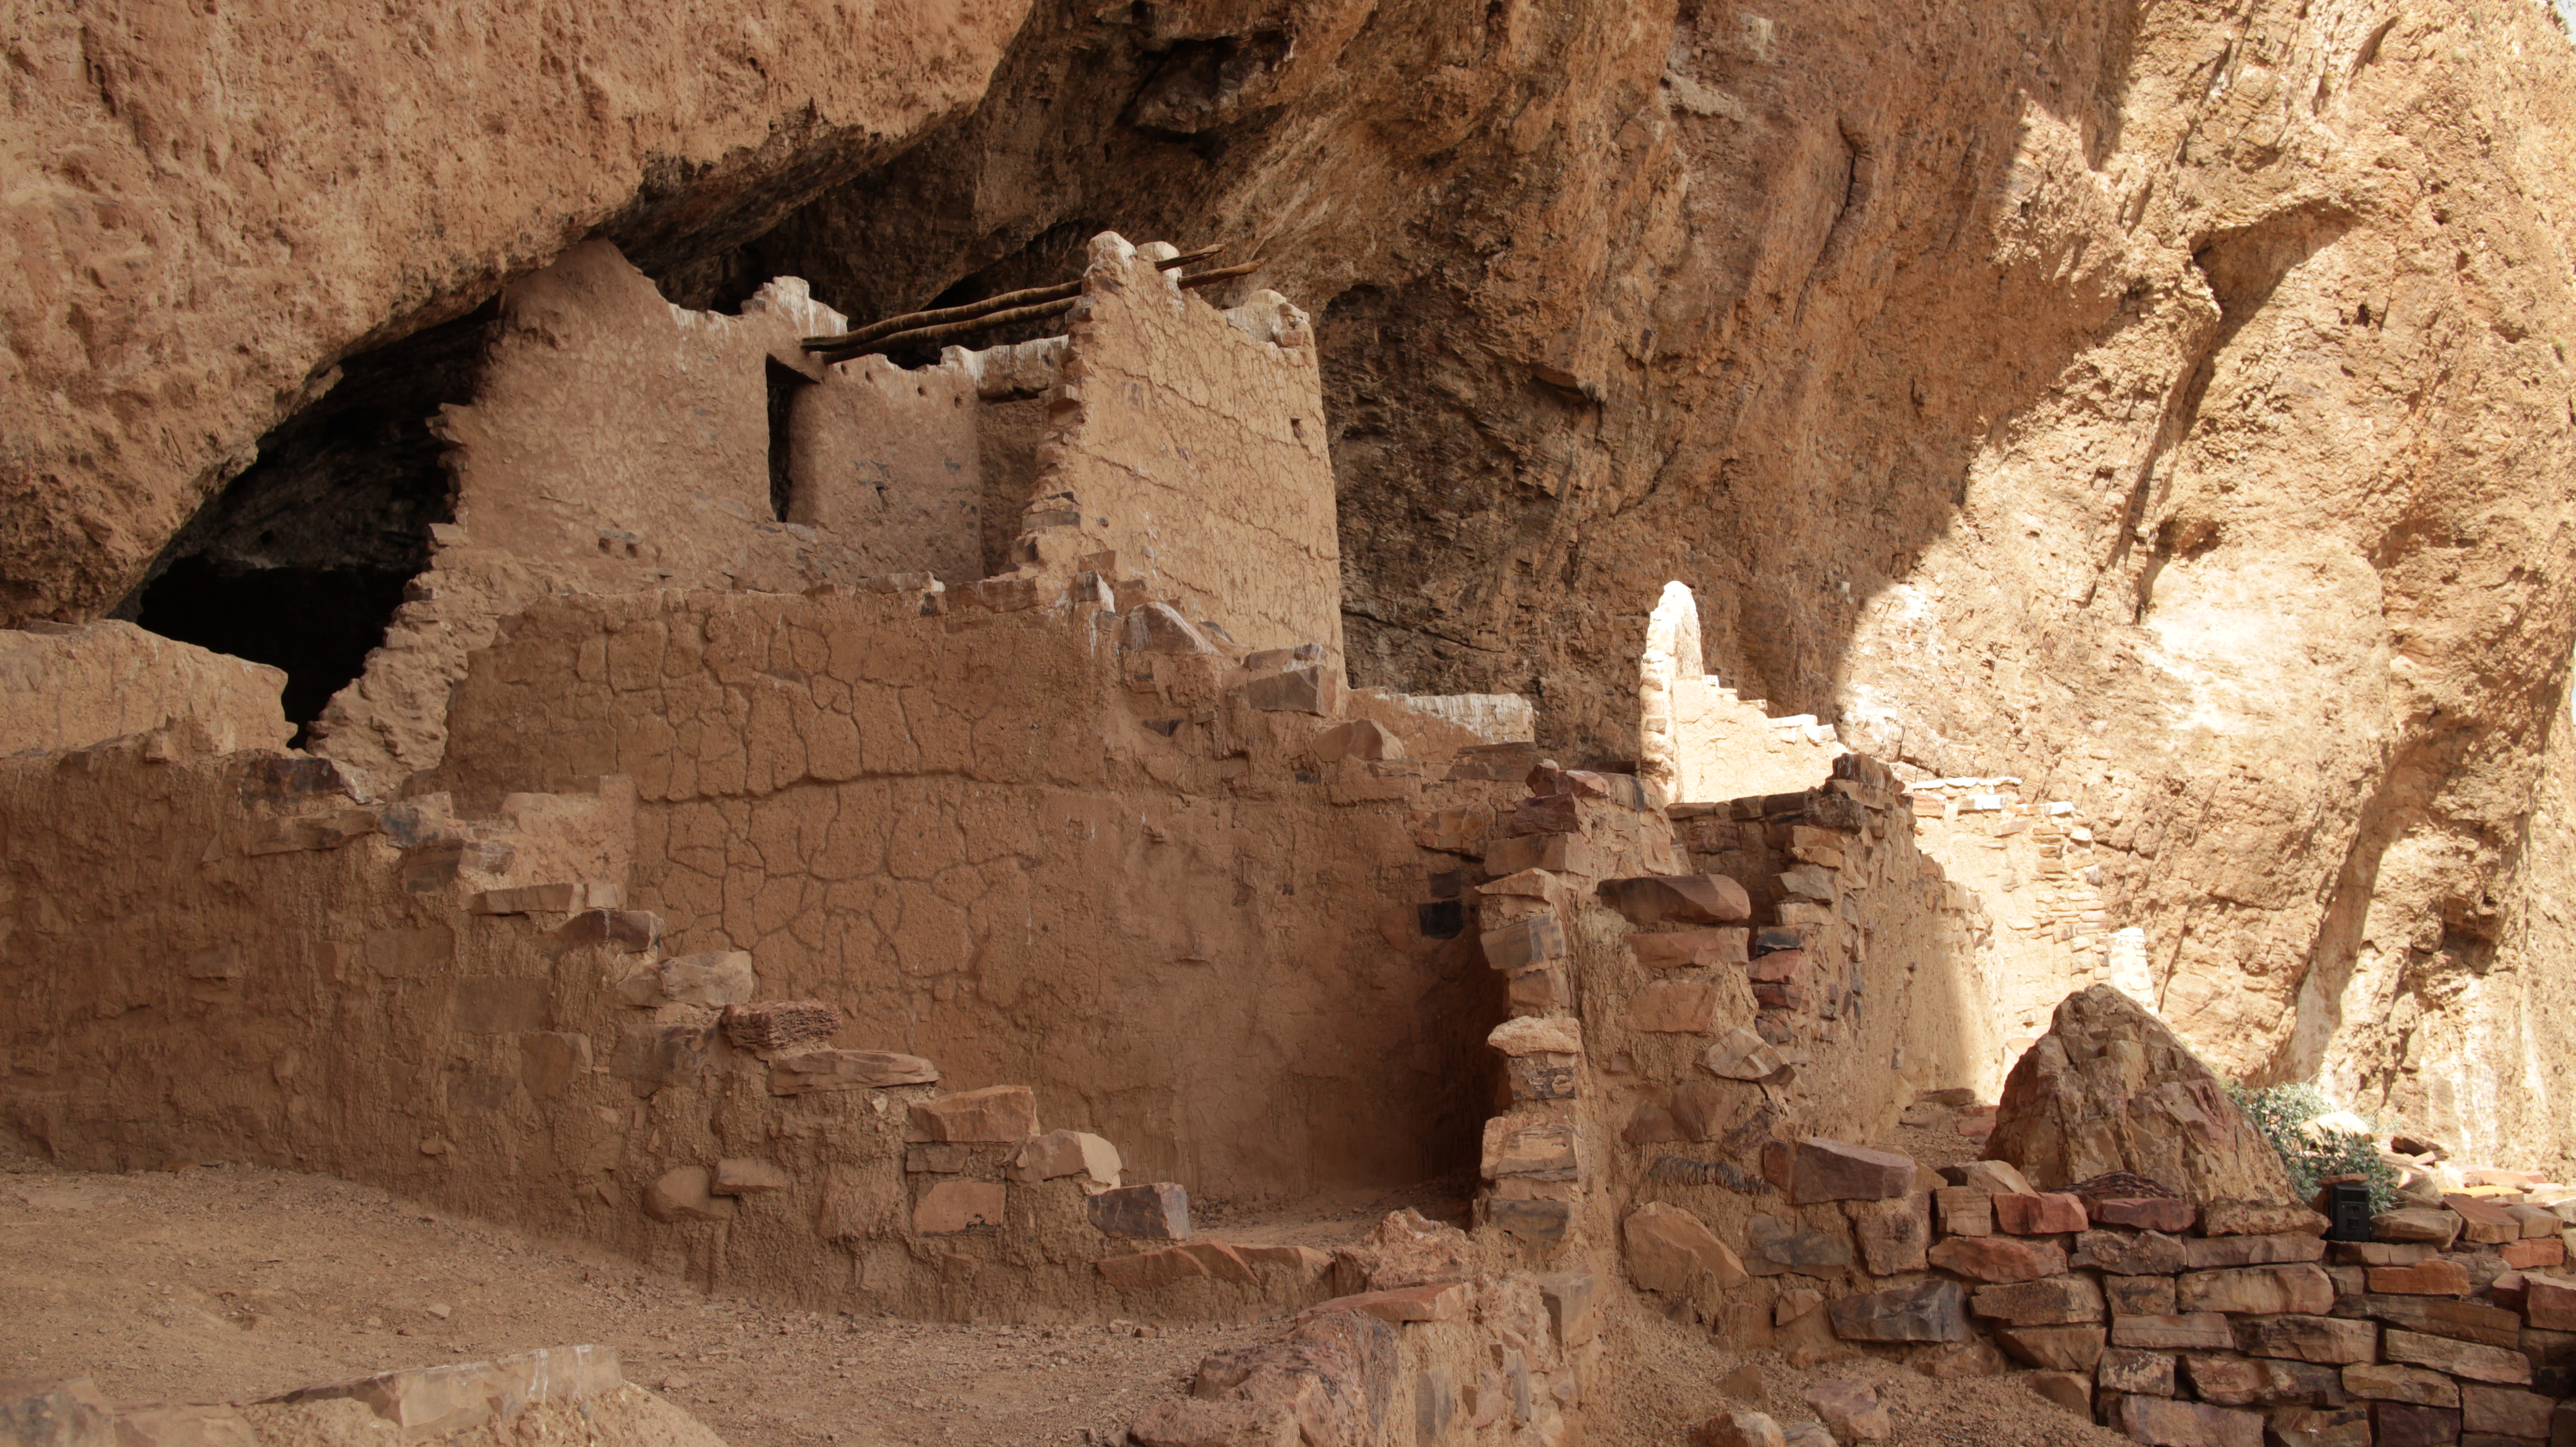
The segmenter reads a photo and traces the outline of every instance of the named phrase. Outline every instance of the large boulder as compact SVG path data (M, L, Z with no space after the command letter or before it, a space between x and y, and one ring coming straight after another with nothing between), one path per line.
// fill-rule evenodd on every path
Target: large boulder
M2288 1202L2292 1194L2278 1156L2230 1100L2221 1081L2169 1028L2124 993L2098 984L2070 995L2057 1006L2050 1031L2020 1058L2007 1079L1986 1155L2015 1165L2043 1191L2114 1171L2134 1172L2197 1202L2220 1200Z

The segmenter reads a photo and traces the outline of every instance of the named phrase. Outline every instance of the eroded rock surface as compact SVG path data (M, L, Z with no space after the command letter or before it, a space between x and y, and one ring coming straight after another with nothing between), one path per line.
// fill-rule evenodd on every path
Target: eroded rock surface
M2113 1171L2134 1172L2200 1203L2219 1201L2287 1202L2291 1193L2278 1156L2230 1101L2223 1085L2172 1031L2136 1002L2108 986L2093 986L2060 1003L2050 1032L2025 1054L2007 1079L1987 1150L1991 1158L2009 1161L2045 1190ZM1999 1197L2000 1202L2048 1197Z

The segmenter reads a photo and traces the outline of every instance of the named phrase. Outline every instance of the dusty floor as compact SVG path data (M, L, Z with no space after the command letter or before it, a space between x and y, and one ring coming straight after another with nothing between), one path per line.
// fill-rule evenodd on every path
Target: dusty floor
M468 1360L533 1346L593 1342L617 1347L630 1377L692 1410L736 1447L822 1442L872 1447L1119 1441L1124 1423L1216 1348L1260 1337L1263 1328L1159 1328L1150 1339L1107 1328L957 1327L791 1313L703 1295L684 1283L443 1215L372 1189L326 1178L231 1166L117 1176L61 1172L21 1159L0 1163L0 1375L90 1376L118 1403L253 1398L392 1368Z
M1627 1314L1609 1323L1602 1380L1589 1393L1594 1414L1587 1424L1586 1447L1679 1447L1691 1426L1738 1402L1718 1390L1718 1382L1748 1363L1761 1370L1765 1399L1755 1405L1784 1424L1817 1420L1798 1395L1809 1386L1838 1379L1858 1379L1875 1388L1895 1423L1886 1447L2136 1447L2132 1439L2087 1421L2035 1395L2018 1375L1939 1382L1898 1363L1858 1356L1796 1370L1772 1352L1733 1353L1712 1346L1705 1330L1642 1314Z
M88 1374L117 1402L244 1399L396 1367L472 1359L531 1346L593 1341L618 1347L630 1377L692 1410L736 1447L819 1442L874 1447L1111 1442L1154 1396L1182 1385L1206 1352L1266 1336L1272 1327L1042 1328L945 1326L785 1312L702 1294L680 1281L445 1215L374 1189L327 1178L232 1166L115 1176L64 1172L20 1158L0 1161L0 1372L45 1378ZM1593 1447L1669 1447L1726 1402L1716 1383L1747 1361L1763 1369L1770 1412L1787 1422L1811 1418L1797 1391L1840 1376L1875 1384L1897 1418L1893 1447L2105 1447L2125 1440L2042 1401L2015 1378L1939 1383L1898 1365L1862 1357L1792 1370L1775 1353L1735 1354L1714 1347L1702 1329L1626 1312L1610 1321L1602 1376L1589 1390ZM1308 1239L1357 1234L1397 1203L1439 1209L1438 1191L1352 1200L1309 1215Z

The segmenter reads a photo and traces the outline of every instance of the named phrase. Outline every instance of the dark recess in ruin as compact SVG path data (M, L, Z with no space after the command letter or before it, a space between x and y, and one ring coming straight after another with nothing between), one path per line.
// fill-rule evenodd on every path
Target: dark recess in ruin
M469 402L495 302L464 316L343 361L337 385L261 439L258 458L201 509L113 614L164 636L280 667L289 674L282 702L299 744L332 695L361 673L412 579L428 564L431 525L452 519L452 487L429 423L443 404Z
M768 453L769 497L773 519L788 522L792 503L791 424L794 401L800 389L811 384L802 374L772 358L765 363Z

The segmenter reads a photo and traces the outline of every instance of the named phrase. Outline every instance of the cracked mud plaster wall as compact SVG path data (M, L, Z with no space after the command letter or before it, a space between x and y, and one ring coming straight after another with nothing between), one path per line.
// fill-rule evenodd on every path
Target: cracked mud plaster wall
M263 0L211 9L98 0L69 7L10 7L6 103L23 169L0 214L11 262L0 288L0 551L12 560L0 604L8 619L91 617L113 605L213 486L248 462L253 441L328 381L335 357L469 309L501 283L603 226L643 254L754 234L812 191L896 152L906 140L975 103L1027 9L1012 0L797 0L674 16L664 6L610 2L519 12L465 4L327 10Z
M1414 1182L1467 1164L1491 1086L1481 1038L1502 1013L1499 986L1468 940L1424 940L1412 923L1425 865L1406 828L1407 790L1374 802L1334 803L1292 778L1292 760L1323 720L1126 688L1110 639L1054 610L885 619L865 600L700 594L556 601L530 610L476 663L458 697L452 752L430 783L468 800L613 773L636 781L638 846L629 902L663 917L671 950L748 949L771 995L831 999L851 1018L843 1043L929 1056L957 1089L1004 1082L1034 1085L1042 1119L1099 1131L1119 1144L1134 1180L1173 1179L1229 1200L1268 1200L1342 1184ZM1145 724L1179 720L1170 738Z
M128 737L75 753L0 761L0 1136L84 1170L139 1170L238 1160L348 1176L518 1227L582 1238L704 1284L811 1307L961 1318L1247 1317L1318 1293L1272 1275L1139 1288L1095 1270L1094 1261L1134 1250L1091 1224L1075 1179L994 1185L1010 1230L963 1232L912 1208L956 1177L907 1169L907 1108L947 1087L777 1089L765 1060L731 1045L710 1008L629 993L658 963L631 914L490 911L494 893L622 876L633 853L634 794L621 778L582 794L507 796L483 817L457 819L437 797L361 805L330 763L266 751L174 753ZM658 1207L651 1191L674 1170L703 1172L721 1161L751 1167L743 1193ZM1019 1142L948 1147L994 1178Z

